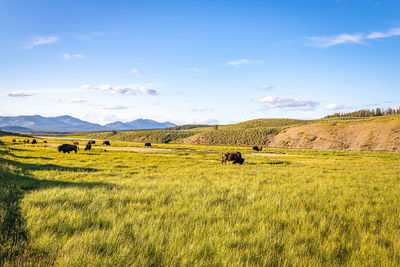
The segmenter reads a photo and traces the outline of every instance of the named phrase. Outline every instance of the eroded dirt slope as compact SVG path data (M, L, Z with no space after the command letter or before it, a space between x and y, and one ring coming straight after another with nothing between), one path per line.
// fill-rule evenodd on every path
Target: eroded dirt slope
M270 136L270 140L269 147L301 148L331 150L351 150L355 151L362 150L373 150L400 151L400 120L390 120L392 121L352 123L332 125L326 124L311 124L298 126L287 129L274 136Z

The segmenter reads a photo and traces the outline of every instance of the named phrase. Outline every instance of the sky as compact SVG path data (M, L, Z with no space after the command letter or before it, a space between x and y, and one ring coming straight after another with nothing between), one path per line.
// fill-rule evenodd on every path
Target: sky
M400 1L372 0L242 1L146 1L0 0L0 116L35 115L50 116L69 115L92 122L103 124L115 121L128 121L141 118L185 124L192 123L225 124L260 118L286 118L315 119L337 112L346 112L359 109L400 107Z

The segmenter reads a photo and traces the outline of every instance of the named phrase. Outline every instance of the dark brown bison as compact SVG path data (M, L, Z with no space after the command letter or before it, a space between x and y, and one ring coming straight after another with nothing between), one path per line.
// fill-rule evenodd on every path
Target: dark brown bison
M23 140L24 143L30 143L30 140L28 139Z
M47 141L45 140L42 142L47 143Z
M75 151L75 153L77 153L78 147L75 145L68 144L64 144L59 146L58 147L58 151L61 152L66 153L70 153L71 151Z
M16 139L12 139L12 142L15 143L16 141Z
M262 151L263 146L262 148L262 146L258 147L259 146L253 146L253 148L252 149L256 151Z
M90 151L91 149L91 145L90 141L89 141L86 146L84 150L86 151Z
M94 144L97 143L93 140L90 140L89 142L90 144Z
M36 139L33 139L32 142L32 144L37 144L37 143Z
M103 145L105 145L109 146L110 144L110 142L108 141L103 141Z
M243 164L244 160L240 152L236 151L237 152L232 152L224 153L222 156L222 163L225 163L226 165L226 161L233 161L233 164L240 163L238 164Z
M73 145L77 145L75 146L79 145L79 142L75 141L74 140Z
M151 143L145 143L144 145L148 147L152 146L151 145Z

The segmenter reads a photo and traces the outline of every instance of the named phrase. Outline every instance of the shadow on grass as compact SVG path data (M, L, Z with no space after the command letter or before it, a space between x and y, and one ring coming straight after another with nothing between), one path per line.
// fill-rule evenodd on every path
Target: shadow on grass
M33 170L47 170L70 171L80 172L97 171L97 169L87 168L68 167L51 164L33 164L23 163L4 158L3 156L13 156L2 142L0 142L0 266L7 265L17 266L26 265L52 265L43 256L35 254L29 247L29 238L25 223L20 210L19 204L25 193L34 190L40 190L55 187L62 187L90 188L103 187L111 190L115 185L104 183L72 182L49 180L38 180L29 173Z

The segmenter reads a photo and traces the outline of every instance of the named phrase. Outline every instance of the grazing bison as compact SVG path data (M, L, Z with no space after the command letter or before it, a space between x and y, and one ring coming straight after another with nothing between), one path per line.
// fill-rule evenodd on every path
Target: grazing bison
M89 140L88 144L89 143L90 144L94 144L97 143L93 140Z
M16 141L16 139L12 139L12 142L15 143Z
M262 151L263 146L262 148L262 146L258 147L259 146L253 146L253 148L252 149L256 151Z
M225 163L226 165L226 161L233 161L233 164L240 163L238 164L243 164L244 160L240 152L236 151L237 152L232 152L224 153L222 156L222 163Z
M78 147L75 145L68 144L64 144L59 146L58 147L58 151L61 152L66 153L70 153L71 151L75 151L75 153L77 153Z
M146 143L143 145L150 147L151 145L151 143Z
M86 151L90 151L91 149L91 145L90 141L89 141L84 150Z
M23 140L24 143L30 143L30 140L28 139Z
M73 145L77 145L75 146L79 145L79 142L75 141L74 143L73 141Z
M108 141L103 141L103 145L105 145L109 146L110 144L110 142Z
M42 142L47 143L47 141L45 140Z
M33 139L32 142L32 144L37 144L37 143L36 139Z

